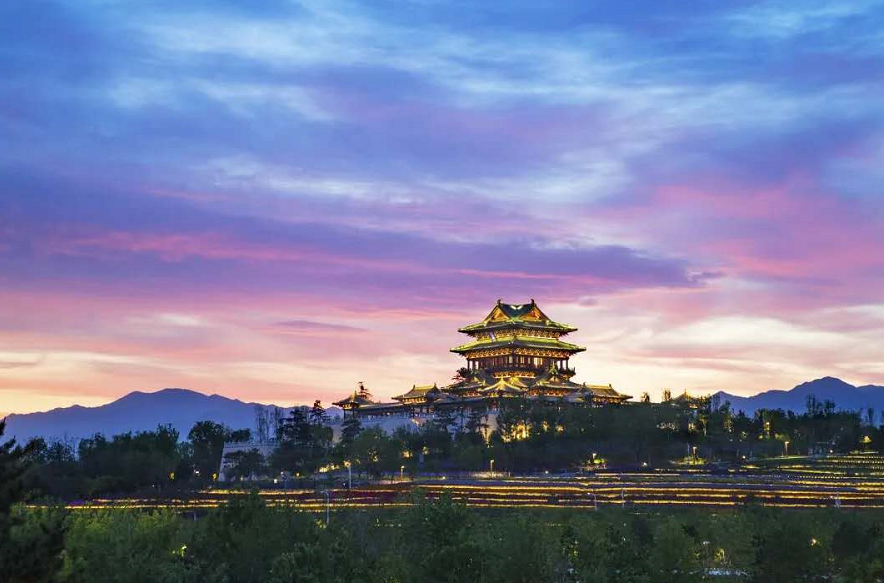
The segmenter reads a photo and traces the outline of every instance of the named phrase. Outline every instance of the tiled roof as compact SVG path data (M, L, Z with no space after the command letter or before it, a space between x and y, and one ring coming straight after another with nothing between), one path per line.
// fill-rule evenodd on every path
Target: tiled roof
M440 391L436 385L414 386L407 393L394 397L395 400L405 399L422 398L426 397L430 393Z
M575 331L573 327L553 321L541 311L532 298L531 303L515 304L507 304L499 300L487 317L481 322L469 325L459 329L460 332L469 333L485 329L492 329L516 326L535 328L555 329L563 333Z
M574 344L569 343L553 338L545 338L529 336L515 336L498 339L487 339L477 340L452 348L451 352L459 353L481 349L491 349L505 347L517 347L560 350L574 352L580 352L585 350L585 348Z
M595 396L610 398L616 398L626 400L631 398L631 396L619 393L610 385L594 385L584 384L583 387Z
M511 377L507 379L500 379L494 384L479 390L482 393L490 393L490 394L503 392L504 393L523 393L527 391L528 386L522 382L518 377Z
M373 402L365 398L360 396L355 390L352 395L350 395L346 398L339 401L332 403L335 405L342 406L346 404L356 404L361 406L364 405L373 404Z

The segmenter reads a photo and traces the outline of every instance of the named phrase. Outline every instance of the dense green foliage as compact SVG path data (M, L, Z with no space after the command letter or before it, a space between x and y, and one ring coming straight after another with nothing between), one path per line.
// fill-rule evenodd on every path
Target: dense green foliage
M521 471L573 468L589 460L594 452L615 464L644 464L659 466L676 459L692 457L713 461L738 462L747 457L807 453L818 449L840 451L884 447L884 429L874 426L874 414L836 411L831 403L821 405L812 398L808 400L808 412L801 414L779 410L761 410L752 417L731 411L729 403L718 403L708 399L675 398L659 404L641 402L629 406L588 409L512 399L502 404L498 421L499 431L491 435L489 454L497 460L498 467Z
M289 417L281 423L277 437L277 447L270 461L270 467L274 473L287 472L293 475L307 475L313 472L321 465L325 464L331 447L333 432L327 424L328 420L318 400L309 414L300 408L293 409Z
M400 429L391 434L362 426L357 418L348 417L335 444L320 402L311 409L296 409L278 425L276 452L265 460L256 449L228 453L228 476L234 479L267 476L308 478L321 467L350 465L356 475L376 477L439 472L486 471L492 469L511 472L571 471L587 468L602 460L619 467L664 466L676 461L741 463L744 459L828 451L844 452L859 449L884 450L884 428L875 425L875 412L838 412L831 403L820 403L811 397L805 414L763 409L752 417L733 413L727 403L721 404L705 399L674 398L659 404L640 402L628 406L591 408L514 398L502 400L493 432L482 412L443 410L417 431ZM249 440L249 430L234 431L212 421L197 422L184 442L173 429L161 425L154 431L127 433L108 438L98 433L76 445L35 439L25 449L31 468L24 477L31 498L44 495L67 499L122 493L160 494L207 485L217 478L224 442Z
M47 442L41 438L32 439L22 451L27 469L22 477L29 500L48 495L53 498L70 499L120 493L141 493L160 494L178 489L202 486L216 479L225 442L249 440L249 430L234 430L210 421L197 422L189 433L189 441L180 441L178 432L167 426L159 426L155 431L128 432L108 438L98 433L75 444L63 441Z
M109 583L218 582L233 583L358 582L560 582L629 583L715 581L789 582L816 580L857 583L879 581L884 574L884 516L879 512L793 511L750 508L713 513L703 510L650 512L613 508L597 511L535 510L484 511L466 508L447 499L417 502L413 507L365 512L341 511L332 513L327 528L323 516L284 507L266 507L258 495L246 495L195 520L164 511L105 510L72 512L67 518L68 530L59 582ZM39 512L26 512L26 526L41 521Z
M251 434L249 429L233 430L221 424L210 421L202 421L196 423L190 431L188 437L191 447L190 452L184 451L184 458L189 452L193 474L198 480L204 482L212 479L213 474L217 473L220 466L224 444L228 442L241 442L250 440ZM188 469L186 464L184 470Z
M5 428L5 419L0 424L0 574L1 580L12 583L49 581L60 565L60 556L64 539L64 514L60 509L49 507L27 513L17 504L23 499L24 491L22 478L28 468L29 458L33 456L35 446L32 442L23 448L17 445L14 440L2 441Z
M362 511L333 511L326 527L325 516L287 507L268 507L258 494L240 495L227 504L197 517L161 510L67 510L50 506L27 508L17 505L24 495L23 483L38 476L87 476L86 483L110 483L138 489L154 479L171 489L180 481L173 468L200 466L193 442L178 443L176 434L162 427L155 431L82 442L78 459L65 446L34 441L21 448L10 441L0 446L0 573L12 583L45 581L137 583L172 582L482 582L687 582L703 580L777 582L821 580L860 583L880 581L884 575L884 513L876 510L779 510L750 506L716 512L706 510L572 509L471 509L445 498L433 501L415 500L412 506ZM419 468L482 467L491 454L504 463L538 463L530 456L572 446L582 457L591 446L604 456L620 450L606 449L607 435L633 436L624 454L642 457L693 443L712 448L713 438L735 430L711 431L718 422L724 429L729 423L720 407L695 412L662 406L564 411L573 417L558 417L555 406L540 410L514 401L498 432L485 439L480 428L451 435L442 420L416 432L399 431L389 436L375 429L363 429L333 447L323 424L309 417L290 420L282 437L301 450L293 460L306 470L325 460L350 462L363 471L377 475ZM778 439L764 433L811 430L846 437L851 417L824 411L804 416L758 417L755 445ZM628 412L637 425L617 427ZM209 444L217 428L202 426ZM192 472L184 481L192 487L200 479ZM863 426L860 435L875 435L873 429ZM522 439L507 439L506 431L520 434ZM669 433L665 442L657 431Z
M643 402L621 407L584 408L556 402L533 401L513 398L501 401L495 430L489 433L481 414L453 411L440 413L418 431L399 430L388 436L374 429L354 431L328 452L331 462L352 461L356 470L377 476L399 472L471 471L491 469L491 459L495 471L528 472L574 470L588 467L601 460L621 467L664 466L674 461L738 463L750 458L833 451L844 452L860 449L884 450L884 429L872 425L875 415L856 412L836 412L831 404L821 405L810 399L807 414L764 410L751 417L731 411L728 403L718 404L706 399L674 399L658 404Z

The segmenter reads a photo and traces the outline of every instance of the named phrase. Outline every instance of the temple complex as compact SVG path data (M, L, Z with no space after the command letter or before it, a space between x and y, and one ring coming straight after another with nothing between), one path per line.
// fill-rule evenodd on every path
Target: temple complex
M591 385L574 382L575 371L570 364L570 357L586 349L561 339L577 329L552 320L544 314L533 299L528 304L505 304L499 300L483 321L458 329L469 337L469 341L450 350L466 358L466 366L459 370L454 382L446 386L430 385L414 386L388 403L375 402L361 382L359 390L335 404L341 407L346 415L356 415L360 417L378 417L392 415L423 416L432 414L444 408L493 411L502 399L519 397L588 406L619 405L631 398L614 390L611 385Z

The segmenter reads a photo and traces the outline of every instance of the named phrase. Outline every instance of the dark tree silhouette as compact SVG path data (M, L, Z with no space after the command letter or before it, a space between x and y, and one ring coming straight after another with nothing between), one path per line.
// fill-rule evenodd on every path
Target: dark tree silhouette
M24 500L22 478L29 465L26 461L36 446L34 440L24 447L17 446L14 438L0 445L0 576L11 583L40 582L52 580L61 565L60 555L64 547L64 529L63 516L59 511L41 515L37 529L30 529L21 537L12 538L12 527L23 523L22 508L14 506ZM5 418L0 424L0 440L5 432Z

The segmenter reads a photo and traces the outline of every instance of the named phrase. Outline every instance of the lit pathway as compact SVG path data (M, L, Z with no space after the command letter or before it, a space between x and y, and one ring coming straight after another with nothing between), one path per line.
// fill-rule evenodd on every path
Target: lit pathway
M591 476L562 478L540 477L475 480L430 480L374 485L329 491L328 502L330 509L409 506L415 492L431 498L447 495L470 506L499 508L530 507L592 508L615 505L638 506L735 506L750 504L778 507L805 507L884 508L884 458L867 454L853 454L810 461L805 459L785 460L767 469L752 466L729 474L715 474L699 471L628 473L600 472ZM69 505L73 509L106 508L146 508L169 507L184 511L211 508L249 492L237 489L214 489L195 493L189 497L168 499L99 499L86 503ZM323 491L267 489L258 492L268 505L287 505L308 511L326 509L326 497Z

